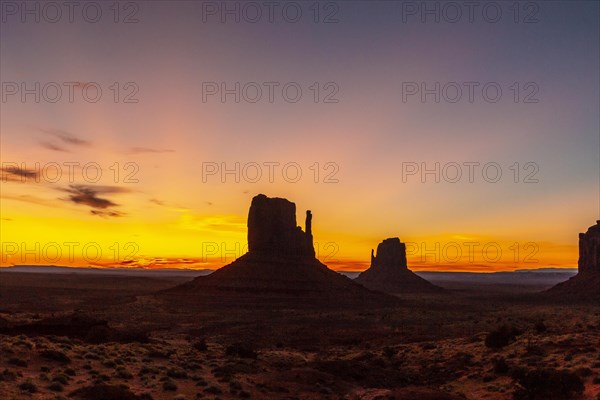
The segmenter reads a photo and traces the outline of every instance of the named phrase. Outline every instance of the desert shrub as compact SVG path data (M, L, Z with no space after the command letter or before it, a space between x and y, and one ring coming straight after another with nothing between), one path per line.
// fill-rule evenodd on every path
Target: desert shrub
M48 387L49 390L57 392L62 392L64 389L63 385L61 383L57 382L52 382Z
M71 362L71 359L63 352L56 350L44 350L38 354L45 359L58 362L60 363L67 364Z
M242 389L242 388L241 384L237 381L235 380L233 380L229 383L230 391L238 391Z
M20 340L15 343L15 344L19 346L23 346L26 347L31 350L32 348L33 350L33 344L30 342L26 340Z
M163 382L163 390L166 391L176 391L178 387L177 388L177 384L172 380L168 379Z
M195 342L194 341L193 348L196 350L202 352L206 351L208 348L206 341L204 338L202 338Z
M37 391L37 387L31 380L27 380L18 385L18 388L22 391L30 393L36 393Z
M396 353L395 349L389 346L385 346L387 347L384 347L383 352L384 356L388 358L392 358Z
M128 370L122 367L118 367L116 371L116 375L118 378L125 379L131 379L133 376Z
M410 381L416 382L416 376L414 381L411 376L404 371L386 366L382 367L378 365L377 359L369 360L345 359L335 359L333 360L316 360L310 364L310 367L322 372L333 375L342 380L367 387L371 387L390 388L405 385ZM428 379L434 379L437 381L431 384L437 384L439 380L447 380L442 376L443 372L430 365L422 372L428 372L429 376L425 373L418 374L419 384L425 382L430 383ZM455 371L451 372L454 378Z
M102 362L103 365L108 368L114 368L116 367L116 363L112 360L106 360Z
M97 354L90 352L83 355L84 359L89 360L100 360L100 358Z
M24 360L19 358L13 357L8 360L8 362L9 364L20 367L27 367L28 365L27 361Z
M495 373L500 375L508 373L510 368L506 361L504 357L500 357L498 358L493 360L493 368Z
M91 327L85 336L84 340L90 343L97 344L104 343L110 341L112 333L110 328L105 325L96 325Z
M52 379L53 382L58 382L62 384L62 385L66 385L68 382L68 377L64 375L60 374L61 375L55 375Z
M159 350L155 349L152 349L148 351L147 356L151 358L154 358L165 359L169 358L169 354L167 352L163 352Z
M463 371L469 368L468 367L473 365L473 360L474 356L472 354L463 352L459 352L447 360L446 365L448 367L455 371Z
M204 391L207 393L212 394L222 394L222 390L219 387L215 386L207 386Z
M98 384L80 388L72 392L69 396L78 400L106 400L110 399L127 400L150 400L152 399L150 395L143 395L137 396L129 390L128 386L122 386L102 384Z
M6 369L4 369L0 375L0 382L5 381L13 381L16 379L16 375L13 371Z
M115 337L116 335L116 341L123 343L130 343L134 342L143 343L149 343L150 340L149 333L143 330L139 329L127 329L129 330L124 330L116 332Z
M183 369L191 371L200 369L203 367L198 362L194 361L190 361L188 360L181 364L181 366Z
M507 326L508 325L502 325L502 326L488 334L485 339L485 346L492 349L499 349L505 347L511 343L518 336L520 332L516 328Z
M203 387L208 386L208 383L204 378L200 377L196 380L196 386Z
M534 344L530 343L525 347L526 355L531 356L542 356L540 357L546 356L546 352L541 346Z
M250 363L243 362L228 362L220 366L216 366L211 370L214 376L218 378L223 381L229 381L234 375L238 374L242 374L251 373L255 370L255 366Z
M70 368L66 368L64 371L65 374L69 376L76 376L76 373L74 369Z
M167 371L167 376L171 378L180 379L187 378L188 375L187 374L184 370L172 368Z
M41 366L40 369L41 372L50 372L51 369L49 367L45 366Z
M227 347L225 353L228 356L235 356L240 358L244 358L257 359L257 353L248 345L244 343L236 343Z
M541 321L537 321L534 325L534 328L537 333L543 333L547 331L547 327L542 319Z
M590 368L584 367L579 367L575 372L577 375L583 378L585 378L590 376L594 373L593 372Z
M518 385L512 397L516 400L567 400L572 399L577 395L583 393L584 387L582 380L577 374L568 371L552 369L537 369L528 371L520 370L515 371L514 378Z

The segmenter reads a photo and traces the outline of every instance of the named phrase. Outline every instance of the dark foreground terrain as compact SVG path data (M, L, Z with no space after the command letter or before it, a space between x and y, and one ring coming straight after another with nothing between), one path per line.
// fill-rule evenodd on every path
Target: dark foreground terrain
M0 272L0 399L219 399L237 398L274 399L404 399L408 400L463 399L600 399L600 306L582 303L572 304L531 294L541 287L447 282L448 293L406 296L397 307L336 309L249 307L245 305L221 307L170 295L156 296L152 293L186 282L191 276L140 276Z

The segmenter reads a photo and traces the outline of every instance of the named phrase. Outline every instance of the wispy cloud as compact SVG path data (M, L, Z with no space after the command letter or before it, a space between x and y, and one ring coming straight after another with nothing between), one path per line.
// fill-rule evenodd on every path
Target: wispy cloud
M163 201L159 200L155 198L151 199L150 198L150 202L157 205L162 206L167 206L167 204Z
M154 204L159 206L168 208L172 211L182 212L186 212L190 210L186 207L180 205L174 204L155 198L151 198L149 201Z
M203 274L211 273L213 269L220 267L222 263L214 263L198 258L179 258L163 257L141 256L134 257L136 258L121 261L117 263L93 263L99 266L125 267L130 268L155 269L159 270L167 268L176 269L191 269L206 270Z
M160 149L145 147L132 147L128 149L128 153L130 154L134 154L157 153L171 153L175 152L175 150L169 149Z
M118 211L112 210L107 211L97 210L90 210L90 213L97 216L106 217L122 217L126 215L127 214Z
M19 201L40 205L51 207L56 207L59 205L55 203L46 199L31 195L17 195L5 194L3 193L1 197L4 199Z
M64 143L69 145L76 146L91 146L92 143L88 140L82 139L71 133L63 130L57 129L45 129L39 128L42 132L52 136Z
M186 229L197 230L205 232L229 232L238 233L245 232L247 228L246 221L244 217L237 215L226 215L222 214L208 215L200 215L184 214L180 216L180 227Z
M66 152L70 152L67 149L54 143L45 141L41 141L40 143L42 147L53 151Z

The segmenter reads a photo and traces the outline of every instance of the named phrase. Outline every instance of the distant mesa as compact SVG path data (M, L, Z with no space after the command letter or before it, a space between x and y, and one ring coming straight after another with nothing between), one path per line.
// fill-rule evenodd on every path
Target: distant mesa
M383 305L392 304L397 301L394 297L369 290L338 273L329 269L315 258L312 230L312 215L310 211L306 212L305 232L296 223L296 207L294 203L282 198L270 198L261 194L253 197L248 216L248 252L234 261L209 275L198 277L189 282L162 293L193 295L207 304L215 303L250 304L266 302L270 306L274 306L279 302L285 305L305 305L316 304L320 306L329 305Z
M406 246L397 238L387 238L378 245L376 257L371 250L371 263L370 268L360 274L355 281L370 289L393 294L412 293L429 293L442 292L445 290L434 285L409 270L407 266L406 251Z
M600 220L598 220L595 225L590 227L586 233L579 233L579 249L578 274L566 281L558 284L547 291L546 293L551 295L560 296L560 298L569 299L600 301Z

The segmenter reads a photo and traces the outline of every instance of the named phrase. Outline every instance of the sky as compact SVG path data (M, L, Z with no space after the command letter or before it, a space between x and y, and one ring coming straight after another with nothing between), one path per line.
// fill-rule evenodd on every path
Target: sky
M32 0L26 7L20 2L2 2L0 32L0 71L2 86L0 125L2 266L22 264L164 268L219 268L246 251L246 216L252 197L260 193L296 202L298 224L303 227L305 210L311 209L317 257L335 270L358 271L368 267L371 249L387 237L398 237L407 244L409 267L416 270L493 272L506 270L577 266L578 235L600 219L599 35L599 3L593 1L479 2L471 9L456 2L349 1L343 2L273 2L272 10L262 3L170 1L126 2L83 2L71 11L62 1L53 6Z

